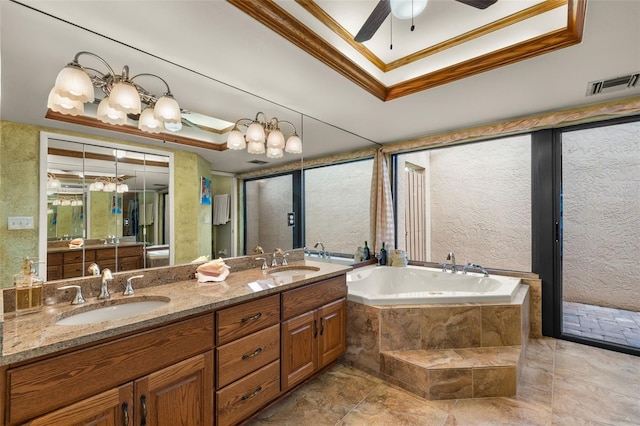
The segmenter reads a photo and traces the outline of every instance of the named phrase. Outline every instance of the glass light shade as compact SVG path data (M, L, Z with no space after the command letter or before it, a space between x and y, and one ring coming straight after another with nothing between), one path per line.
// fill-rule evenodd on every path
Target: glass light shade
M285 146L285 141L284 136L279 129L275 129L270 132L267 138L267 148L276 148L282 150Z
M164 128L169 131L176 132L181 130L182 128L182 123L180 122L175 123L171 122L164 122Z
M265 133L264 128L259 122L255 121L247 128L246 138L247 142L251 143L252 142L257 142L264 143L265 137Z
M119 193L123 193L128 192L129 189L127 184L117 184L116 188L116 192Z
M279 158L283 157L283 150L284 149L280 148L268 147L270 148L267 148L266 156L269 158Z
M181 113L180 108L177 102L173 97L167 96L166 95L159 98L154 107L154 117L158 120L167 123L181 123Z
M285 150L287 152L293 154L301 154L302 152L302 144L301 140L297 134L295 134L288 138L288 139L286 143Z
M146 107L142 112L139 118L138 127L141 131L152 133L160 133L163 128L163 123L159 120L155 118L154 113L154 108L150 107Z
M71 200L65 199L61 201L61 206L71 206Z
M122 112L125 114L140 114L141 110L141 101L137 89L130 83L121 81L117 83L112 87L108 97L110 107Z
M59 73L56 79L54 89L59 96L75 101L79 101L83 103L94 101L94 87L88 74L80 67L72 65L66 65Z
M104 183L99 181L96 181L91 184L90 183L89 190L92 191L102 191L104 188Z
M77 206L77 200L71 200L70 205L73 206Z
M61 203L60 199L57 199L53 200L52 204L53 206L57 206L61 205Z
M61 96L56 92L56 88L53 88L49 94L47 105L48 108L55 112L58 112L62 114L75 116L83 114L84 110L84 102L77 100L73 100L69 98Z
M264 154L265 152L265 146L263 141L248 141L248 143L247 152L251 154Z
M52 175L49 175L47 179L47 188L50 189L56 189L60 188L61 184L59 180Z
M116 185L114 182L110 182L106 184L105 183L103 190L105 192L116 192Z
M235 150L241 150L246 148L246 142L243 135L238 129L233 129L229 134L227 141L227 145L228 149Z
M98 107L97 113L97 117L100 121L111 124L118 125L122 125L126 124L126 113L115 109L109 106L109 98L105 97L100 103Z
M409 19L418 15L425 9L428 2L427 0L390 0L391 11L394 16L399 19Z

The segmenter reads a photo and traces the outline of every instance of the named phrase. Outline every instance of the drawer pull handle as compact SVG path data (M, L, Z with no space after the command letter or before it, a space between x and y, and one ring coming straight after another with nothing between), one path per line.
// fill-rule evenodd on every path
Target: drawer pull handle
M318 334L318 331L317 320L314 320L314 338L316 338Z
M122 422L123 426L129 426L129 419L128 408L128 404L127 402L123 402L121 408L122 406Z
M256 356L260 354L262 352L262 348L259 348L254 351L254 352L249 354L245 354L242 356L242 360L246 360Z
M143 395L140 397L141 407L142 409L140 426L146 426L147 410L147 406L146 397L147 396Z
M260 313L259 311L256 315L249 317L245 317L241 319L241 322L244 323L254 320L255 320L259 319L262 315L261 311Z
M320 320L321 327L320 325L320 333L321 337L323 335L324 327L324 320L322 317Z
M244 401L253 398L259 394L262 390L262 386L258 386L252 393L242 396L241 400Z

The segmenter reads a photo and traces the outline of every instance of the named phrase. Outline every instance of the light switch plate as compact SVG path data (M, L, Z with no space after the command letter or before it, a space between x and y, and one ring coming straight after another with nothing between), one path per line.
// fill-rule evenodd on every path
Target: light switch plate
M34 229L34 222L33 217L8 217L8 230L19 230Z

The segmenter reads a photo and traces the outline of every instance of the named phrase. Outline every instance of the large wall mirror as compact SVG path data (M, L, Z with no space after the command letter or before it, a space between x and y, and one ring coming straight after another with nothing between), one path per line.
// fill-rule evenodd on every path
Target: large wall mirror
M47 170L41 177L39 254L42 264L46 258L46 280L71 278L89 275L88 266L95 262L100 268L108 268L115 272L174 264L173 242L173 205L171 201L173 190L173 154L162 151L42 132L41 137L41 170Z

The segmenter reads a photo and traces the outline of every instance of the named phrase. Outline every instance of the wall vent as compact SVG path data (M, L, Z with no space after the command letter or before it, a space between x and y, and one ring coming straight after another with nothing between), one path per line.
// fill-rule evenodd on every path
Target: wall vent
M604 94L626 89L630 89L640 85L638 85L640 76L640 72L636 72L628 75L616 77L614 78L589 82L587 89L586 96L590 96L600 94Z
M267 161L259 160L250 160L252 161L248 161L248 163L256 164L257 165L261 165L268 164L268 162Z

